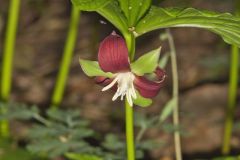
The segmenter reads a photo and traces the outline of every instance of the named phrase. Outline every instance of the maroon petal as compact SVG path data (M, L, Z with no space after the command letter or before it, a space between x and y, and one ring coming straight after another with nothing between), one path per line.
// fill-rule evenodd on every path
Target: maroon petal
M109 78L101 76L98 76L96 77L95 78L96 85L97 84L105 86L111 83L111 80Z
M159 68L156 68L155 72L157 79L156 81L152 81L142 76L136 76L134 82L135 88L139 91L140 95L146 98L151 98L156 96L161 88L162 88L164 80L166 76L165 71Z
M113 79L112 79L105 77L101 76L97 76L96 78L95 76L95 83L104 87L108 85L112 82ZM112 88L112 90L116 91L117 89L117 85L114 85Z
M123 38L115 33L114 31L113 33L104 39L101 43L99 48L98 57L99 64L102 70L106 72L110 72L115 73L121 71L129 71L130 69L130 65L129 61L128 52L127 46Z

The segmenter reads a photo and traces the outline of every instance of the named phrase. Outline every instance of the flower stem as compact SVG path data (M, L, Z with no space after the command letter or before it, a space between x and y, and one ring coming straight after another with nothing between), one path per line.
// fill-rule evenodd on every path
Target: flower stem
M239 50L237 46L236 45L232 45L230 68L230 80L228 96L228 104L227 108L225 124L224 135L223 140L222 153L226 155L229 154L231 148L230 143L233 125L234 114L236 106L238 80L238 74L239 56Z
M177 64L176 51L173 38L171 33L169 29L167 29L166 32L167 32L170 49L171 50L170 53L172 69L173 83L173 95L172 95L175 100L176 98L176 105L173 111L173 122L175 127L179 126L179 98L178 81L178 77ZM180 133L177 129L174 133L175 149L176 156L176 160L182 160L181 145Z
M130 106L126 98L125 101L125 114L126 132L126 136L127 150L127 154L128 160L135 160L135 153L134 136L134 126L133 113L134 111L132 106ZM123 37L125 37L129 52L130 60L132 61L134 59L135 53L135 38L132 34L128 34Z
M8 101L10 93L11 88L12 76L12 69L13 57L15 46L17 28L19 15L20 5L20 0L10 0L8 20L6 28L5 42L3 55L3 59L1 79L1 85L0 96L1 100L6 101ZM4 137L9 137L8 121L1 121L0 126L1 132L1 136ZM0 111L1 113L6 111L6 109Z
M77 37L78 25L79 24L80 12L75 6L72 6L71 16L69 29L67 39L65 44L63 56L56 82L56 85L54 89L52 98L51 103L51 108L55 108L61 103L64 92L65 87L69 71L72 58L73 52L75 45Z
M230 142L232 133L234 116L236 105L237 95L238 81L238 77L239 69L238 71L239 63L239 50L238 46L234 45L232 45L231 52L230 67L229 82L228 101L226 112L225 124L224 131L222 149L222 154L226 155L229 154L230 150L231 150L231 146ZM236 15L240 16L240 2L239 0L235 0L235 9Z
M134 136L133 119L133 107L131 107L127 101L126 99L125 101L125 106L126 118L125 116L126 120L126 134L127 148L127 152L128 160L135 160L135 151L134 140Z

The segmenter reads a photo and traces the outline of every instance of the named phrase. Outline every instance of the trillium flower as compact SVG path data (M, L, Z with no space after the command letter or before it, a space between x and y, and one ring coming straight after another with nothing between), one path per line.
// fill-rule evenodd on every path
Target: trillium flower
M166 75L164 71L158 67L158 61L160 53L160 48L152 51L144 55L134 62L130 63L128 51L126 43L122 37L113 32L113 33L104 39L101 43L99 48L98 57L98 61L91 61L80 59L80 64L84 72L89 76L95 76L96 83L105 86L101 91L106 91L110 89L114 90L115 94L113 95L112 100L114 101L119 97L122 101L125 96L131 107L134 103L141 106L147 106L151 104L151 98L157 95L163 84ZM155 80L151 80L143 76L146 74L150 74L155 73Z

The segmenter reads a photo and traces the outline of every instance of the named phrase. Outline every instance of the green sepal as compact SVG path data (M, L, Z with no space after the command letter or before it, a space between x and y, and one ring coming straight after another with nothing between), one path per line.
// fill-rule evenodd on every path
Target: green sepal
M148 98L145 98L140 95L138 91L136 91L137 97L136 99L133 99L133 103L138 106L143 107L147 107L151 105L152 104L152 100Z
M106 72L102 71L97 61L93 61L87 60L79 59L80 64L83 71L86 75L90 77L95 76L102 76L110 78L114 77L113 76L113 74L109 72Z
M158 62L160 54L161 46L160 48L153 50L145 54L139 58L134 62L131 64L131 68L132 72L139 76L141 76L145 74L154 72L157 66L158 66Z

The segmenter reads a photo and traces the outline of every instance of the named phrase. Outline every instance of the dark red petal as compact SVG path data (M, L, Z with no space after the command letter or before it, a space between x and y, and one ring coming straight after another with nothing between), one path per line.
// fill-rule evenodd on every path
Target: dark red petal
M95 83L100 85L104 87L111 83L113 79L112 79L105 77L101 76L97 76L96 78L95 76ZM112 88L112 90L116 91L117 89L117 85L114 85Z
M165 71L159 68L156 68L155 72L157 79L156 81L152 81L142 76L136 76L134 82L135 88L139 91L140 95L146 98L151 98L156 96L162 87L163 85L164 80L166 76Z
M96 78L95 76L95 83L98 84L105 86L109 84L110 84L111 80L109 78L101 76L97 76Z
M123 38L115 33L114 31L113 33L104 39L101 43L99 48L98 57L99 64L102 70L106 72L110 72L115 73L121 71L129 71L130 69L130 65L129 61L128 52L127 46Z

